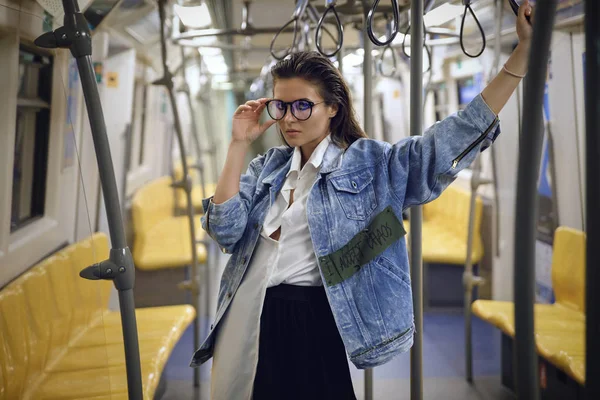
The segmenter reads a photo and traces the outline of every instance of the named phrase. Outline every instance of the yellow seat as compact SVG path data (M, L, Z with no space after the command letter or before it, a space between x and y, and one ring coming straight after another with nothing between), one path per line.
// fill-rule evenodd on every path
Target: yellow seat
M145 234L143 240L136 241L135 245L134 258L136 266L142 270L154 270L158 269L191 265L192 259L189 222L187 217L174 217L159 224L151 231ZM206 263L207 255L206 247L202 244L197 244L197 258L199 263ZM200 217L195 217L196 240L204 240L206 236L200 225Z
M202 202L203 199L214 195L216 188L216 184L212 183L207 183L205 189L204 196L202 192L202 187L199 185L193 185L191 194L193 207L195 211L202 213L204 212ZM187 198L184 191L181 189L176 189L176 204L178 209L183 210L187 209Z
M149 183L137 191L132 202L132 217L134 233L134 241L132 253L134 261L136 267L142 270L153 270L189 266L192 262L192 254L189 221L188 216L173 216L174 203L173 190L170 186L172 181L170 177L162 177ZM205 240L205 232L201 229L200 216L194 216L196 241ZM206 247L202 244L197 244L197 257L199 263L206 263L207 253Z
M105 234L95 234L91 238L69 246L41 262L0 291L0 400L17 399L127 399L127 384L120 313L108 310L111 281L90 281L79 277L80 269L108 258L108 242ZM144 398L152 399L169 356L178 340L195 316L195 308L186 305L136 309Z
M585 240L585 233L571 228L559 227L555 233L552 263L552 281L556 299L555 304L534 304L534 321L536 344L538 353L583 385L585 381ZM515 333L514 318L514 303L488 300L476 300L471 307L474 314L502 330L505 334L514 337Z
M422 239L422 257L424 262L462 265L466 264L468 226L470 201L471 193L451 184L439 197L423 206ZM477 195L475 209L475 220L473 246L471 255L473 264L479 263L484 255L483 243L480 231L482 218L483 206L482 200ZM405 223L405 230L410 233L410 224Z
M577 324L581 323L585 323L585 316L581 313L574 313L572 309L556 304L536 304L534 316L535 320L536 332L549 332L557 330L566 331L571 329L578 330ZM498 328L506 334L513 337L515 333L514 322L514 303L510 302L487 300L478 300L473 303L472 308L474 314Z
M203 209L202 200L213 195L216 189L216 183L205 183L205 193L202 192L202 187L198 184L193 185L191 194L193 207L197 212L204 213ZM175 197L176 195L175 203L178 209L183 210L187 209L187 198L184 190L179 188L175 190ZM176 182L183 180L183 166L181 160L179 160L173 164L173 176ZM195 164L195 159L191 157L187 157L189 172L192 182L198 182L199 178L199 173L197 169L189 167Z

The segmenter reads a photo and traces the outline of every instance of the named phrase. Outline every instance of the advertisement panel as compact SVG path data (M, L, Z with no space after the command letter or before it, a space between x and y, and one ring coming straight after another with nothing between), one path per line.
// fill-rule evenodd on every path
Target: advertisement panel
M538 182L538 210L536 244L536 301L540 303L553 303L555 299L552 287L551 273L552 259L553 238L554 232L558 226L558 220L553 168L554 168L552 138L548 90L548 82L545 89L543 113L544 117L544 125L545 129L540 171Z

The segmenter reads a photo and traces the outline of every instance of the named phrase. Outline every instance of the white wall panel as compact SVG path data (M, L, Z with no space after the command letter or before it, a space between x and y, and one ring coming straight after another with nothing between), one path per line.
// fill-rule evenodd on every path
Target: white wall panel
M579 229L583 229L583 203L581 183L578 142L577 107L573 66L571 62L572 49L571 42L571 34L554 31L553 37L552 52L551 77L549 81L550 128L554 142L554 160L556 181L553 189L555 198L558 203L559 224Z
M126 138L125 131L131 122L132 114L133 92L135 76L135 50L131 49L108 58L103 65L107 76L104 93L101 99L105 118L116 182L119 193L119 200L123 199L123 184L125 169L125 148ZM99 231L104 232L109 236L109 229L106 208L102 197L100 203ZM116 82L110 80L111 76L116 78Z

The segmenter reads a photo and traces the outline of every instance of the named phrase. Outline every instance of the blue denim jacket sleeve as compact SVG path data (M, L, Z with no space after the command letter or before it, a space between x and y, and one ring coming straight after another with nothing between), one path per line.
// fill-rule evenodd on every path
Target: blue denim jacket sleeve
M261 155L251 161L245 174L241 175L240 180L240 188L239 192L225 202L216 205L212 200L214 196L202 200L204 212L201 218L201 224L203 229L217 242L224 252L232 253L235 246L241 238L246 227L249 212L252 208L254 194L256 190L257 181L264 164L265 155Z
M500 133L499 121L497 117L479 94L462 110L433 125L421 136L410 137L388 147L386 156L392 192L401 202L404 208L429 202L437 198L446 187L455 179L458 172L467 167L473 162L478 152L482 151L489 147Z

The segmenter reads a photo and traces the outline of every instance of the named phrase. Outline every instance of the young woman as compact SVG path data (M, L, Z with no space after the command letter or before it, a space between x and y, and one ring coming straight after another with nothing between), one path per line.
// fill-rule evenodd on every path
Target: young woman
M213 399L355 399L347 358L359 368L375 367L410 349L413 341L413 306L402 212L407 208L434 200L474 158L494 141L500 131L497 116L525 74L532 29L525 18L533 12L528 2L519 11L517 30L520 42L500 73L465 109L432 126L422 137L410 137L393 144L368 139L356 121L348 87L331 61L315 52L297 53L273 67L274 98L249 101L235 111L228 155L214 196L204 201L203 229L231 256L221 279L216 320L207 339L194 355L191 365L196 367L213 357L211 391ZM245 174L241 172L249 145L276 122L287 145L275 148L252 160ZM258 118L265 109L273 120L261 125Z

